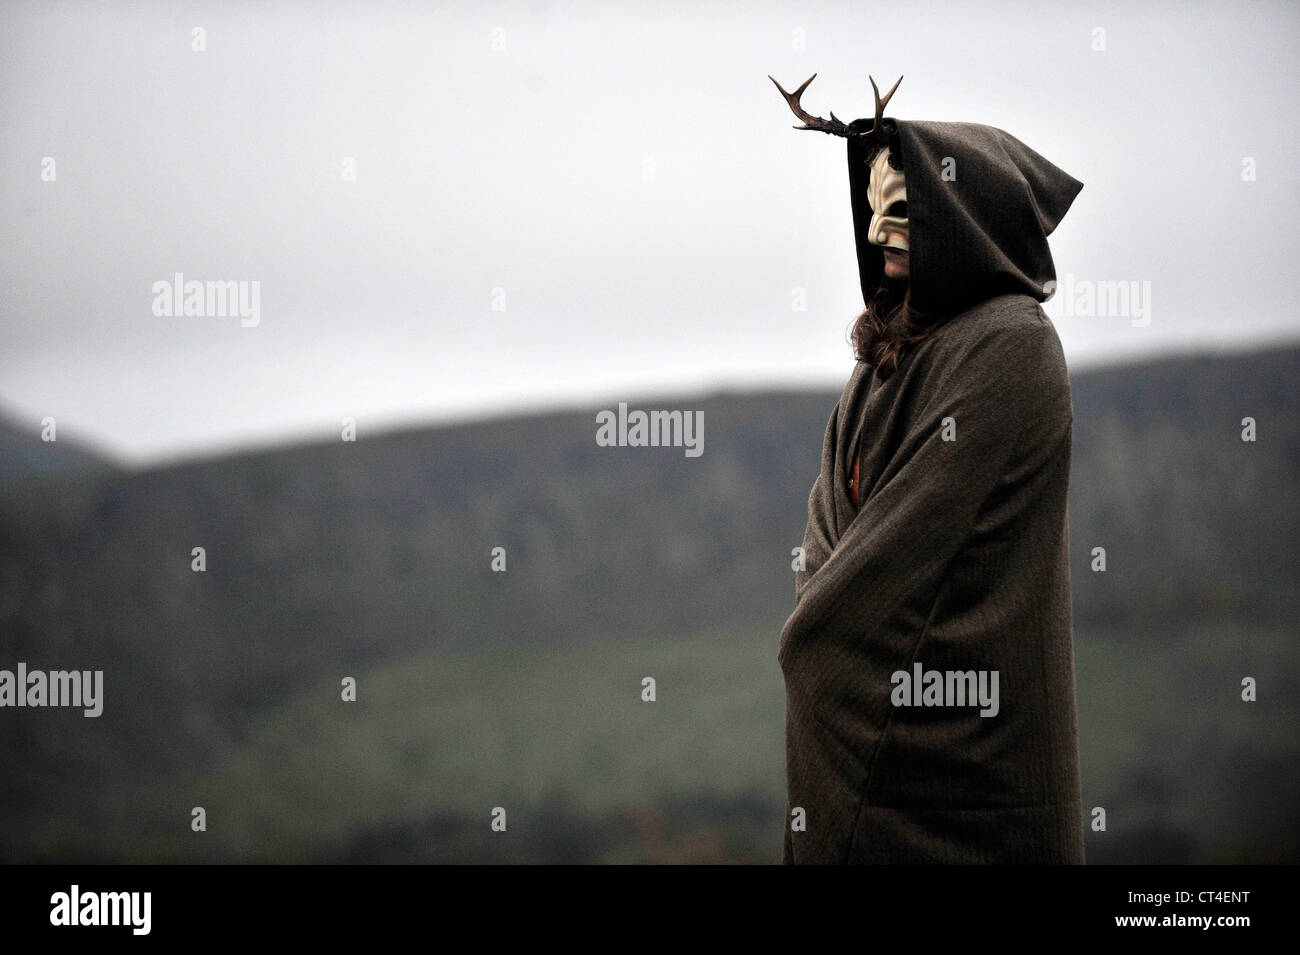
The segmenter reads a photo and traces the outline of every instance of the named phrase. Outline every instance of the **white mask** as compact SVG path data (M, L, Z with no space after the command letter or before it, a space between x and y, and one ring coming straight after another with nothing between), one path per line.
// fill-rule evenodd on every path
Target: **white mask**
M892 168L888 163L889 149L881 148L870 166L870 177L867 195L869 204L873 211L867 240L876 245L909 251L909 229L905 206L906 194L903 171ZM902 210L893 209L896 203L904 203ZM902 211L903 215L889 215L890 211Z

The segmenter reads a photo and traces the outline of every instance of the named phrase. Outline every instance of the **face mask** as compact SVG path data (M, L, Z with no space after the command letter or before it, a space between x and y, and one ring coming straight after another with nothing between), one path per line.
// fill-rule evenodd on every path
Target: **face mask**
M873 213L870 224L868 239L872 244L909 251L909 230L906 206L906 193L903 173L888 164L889 149L880 149L871 164L867 197Z

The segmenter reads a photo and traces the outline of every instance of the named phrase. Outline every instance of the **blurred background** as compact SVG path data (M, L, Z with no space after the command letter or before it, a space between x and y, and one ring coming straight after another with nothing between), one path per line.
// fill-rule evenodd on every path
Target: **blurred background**
M1086 184L1052 242L1063 288L1137 282L1146 314L1093 314L1065 295L1048 304L1071 366L1076 421L1070 523L1084 809L1106 808L1107 831L1086 834L1090 863L1300 861L1300 651L1296 648L1300 334L1293 263L1300 257L1300 133L1293 122L1300 11L1291 3L1114 5L753 3L29 4L0 5L0 669L103 669L105 711L0 709L0 861L777 862L784 820L783 689L775 645L794 598L789 551L801 542L824 426L853 364L845 333L861 306L842 142L800 131L767 75L791 89L816 72L804 107L846 120L872 112L870 84L906 75L889 111L900 118L985 122L1008 130ZM619 404L704 412L704 450L597 447L595 414ZM155 314L153 284L188 279L259 283L259 318ZM1240 701L1245 676L1259 681L1258 702ZM340 701L342 678L357 679L357 702ZM508 810L507 832L488 828L496 806ZM207 832L190 831L194 806L207 810ZM656 678L658 701L641 701L643 677ZM1107 571L1092 571L1092 548L1106 547ZM491 571L494 547L506 548L507 572Z

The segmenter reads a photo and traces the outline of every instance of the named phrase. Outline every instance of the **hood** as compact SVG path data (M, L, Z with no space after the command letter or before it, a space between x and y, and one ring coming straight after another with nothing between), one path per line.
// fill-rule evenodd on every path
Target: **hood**
M981 124L889 120L898 132L893 139L905 178L910 247L909 278L912 302L918 309L946 317L1000 294L1025 294L1040 302L1050 297L1043 287L1057 275L1047 241L1081 189L1083 184L1003 130ZM867 198L871 158L880 146L847 140L851 198L861 284L865 303L879 286L884 264L882 250L867 240L872 213ZM849 125L856 130L870 128L871 119L858 119Z

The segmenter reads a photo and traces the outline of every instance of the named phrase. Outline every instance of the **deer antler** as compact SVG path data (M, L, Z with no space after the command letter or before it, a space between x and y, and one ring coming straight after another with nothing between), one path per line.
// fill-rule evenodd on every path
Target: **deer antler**
M882 100L873 78L869 77L873 90L875 101L875 116L872 128L866 131L863 136L879 138L883 135L883 113L885 108L901 83L902 75L898 79Z
M792 93L785 91L776 80L769 75L769 77L786 100L792 111L805 125L792 128L798 129L822 131L826 133L843 137L851 136L848 126L837 119L831 111L831 120L827 120L810 114L803 110L800 104L800 98L802 94L817 75L815 73Z
M829 121L808 113L800 106L800 97L817 74L814 74L792 93L786 91L769 74L769 77L785 99L793 112L805 125L793 127L797 129L818 131L847 138L860 136L874 138L883 138L883 112L902 80L902 75L882 100L874 80L870 77L875 99L875 117L872 127L864 132L856 133L852 132L849 126L838 120L832 110Z

